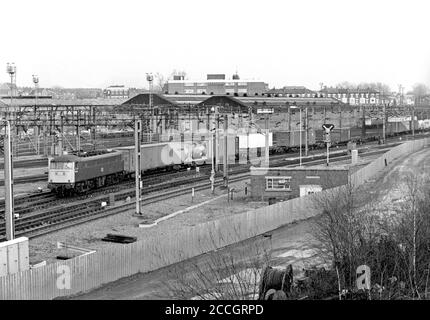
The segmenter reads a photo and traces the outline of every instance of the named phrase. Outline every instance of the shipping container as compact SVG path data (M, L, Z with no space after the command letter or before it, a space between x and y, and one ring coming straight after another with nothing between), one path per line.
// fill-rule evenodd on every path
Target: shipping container
M240 149L249 148L258 148L256 147L264 148L266 144L266 138L265 134L257 133L250 133L249 135L245 134L238 134L239 140L239 147ZM271 131L269 134L269 147L273 145L273 134Z
M169 168L181 165L189 165L210 163L211 149L211 145L209 140L201 140L203 136L195 136L195 140L175 141L153 144L146 144L141 146L141 170L143 171ZM134 172L135 168L134 163L135 159L134 150L134 146L128 147L120 147L115 149L122 153L124 162L124 170L127 172Z

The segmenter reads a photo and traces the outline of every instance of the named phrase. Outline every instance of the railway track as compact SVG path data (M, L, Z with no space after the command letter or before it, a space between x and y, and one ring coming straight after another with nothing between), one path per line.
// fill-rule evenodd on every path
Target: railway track
M37 212L28 212L15 221L16 236L26 236L32 238L100 218L126 211L131 209L136 205L131 200L135 197L135 189L122 191L114 195L115 202L124 202L110 207L101 207L102 202L109 203L109 195L102 195L76 203L69 203L57 205L45 210ZM207 175L202 175L192 180L179 180L175 182L165 182L151 186L147 186L143 190L142 204L148 204L189 193L191 189L200 190L210 188ZM249 178L249 168L242 167L230 172L232 176L229 181L234 182L242 181ZM295 159L291 160L280 160L271 164L271 166L285 166L287 161L289 166L296 166ZM315 158L305 159L304 164L320 164L325 163L325 156L322 155L323 159ZM332 158L332 162L339 161L343 161L349 159L350 155L343 155L339 153L336 157ZM371 156L384 153L386 149L379 149L379 150L367 152L365 156ZM223 184L222 178L218 177L215 182L215 186L219 186ZM4 223L0 223L0 234L5 234L5 229ZM128 197L130 201L125 201Z
M80 201L84 201L89 197L97 197L97 194L104 195L111 193L120 193L121 190L134 187L134 180L124 182L118 185L109 186L102 189L97 189L90 192L86 195L75 198L58 199L53 195L49 193L32 194L26 197L19 197L15 198L15 203L14 212L20 216L37 210L41 210L49 206L61 205ZM207 180L211 170L210 165L200 166L200 174L194 174L192 170L187 172L185 170L178 172L165 172L152 174L144 178L145 185L144 192L152 192L162 188L177 187L189 183ZM285 158L285 154L271 156L271 166L292 165L299 162L297 158ZM230 175L248 171L250 166L231 164ZM347 152L343 147L336 151L332 151L331 158L342 156L346 156L344 159L347 159ZM320 159L326 159L323 153L318 155L312 155L302 160L304 164L310 161ZM402 142L396 142L388 145L375 145L371 148L378 149L383 149L389 146L394 147ZM0 200L0 223L1 218L4 214L4 201ZM361 153L369 148L363 148L358 150ZM134 190L128 196L134 197ZM160 180L166 180L161 183Z
M115 185L107 186L101 189L97 189L89 191L83 196L79 196L71 198L57 198L52 194L48 192L33 194L26 197L15 197L14 210L15 214L22 215L37 210L41 210L50 206L61 205L69 203L73 203L79 201L84 201L90 197L93 198L99 195L103 195L120 192L121 190L134 188L134 180L128 180ZM210 174L211 169L211 165L205 165L200 167L200 173L196 174L183 168L180 172L163 172L148 174L144 179L145 187L143 192L150 192L162 187L167 188L184 184L184 180L192 179L189 181L196 182L207 179ZM285 154L280 155L271 155L271 166L290 165L299 162L297 158L285 158ZM245 172L249 170L249 165L232 164L230 167L230 175L235 173L232 171L243 170L240 172ZM313 160L326 158L324 154L315 155L315 154L303 159L303 163ZM332 152L332 156L346 155L348 153L342 148L337 151ZM4 212L4 201L0 199L0 222ZM372 146L376 149L386 148L387 145ZM395 143L390 145L392 148L400 143ZM358 150L361 153L368 148ZM134 194L130 193L131 197Z
M24 168L43 167L47 167L47 159L30 159L26 160L14 162L14 168ZM45 174L34 175L30 176L18 177L14 178L14 184L21 184L38 182L47 181L48 176L46 172ZM411 135L400 135L387 138L387 142L390 141L398 141L399 137L405 140L409 140L411 137ZM422 134L416 134L416 137L426 137L430 136L430 133L426 133ZM0 180L0 186L4 186L4 180ZM371 145L377 142L369 142L365 145ZM4 164L0 162L0 170L3 168ZM272 156L277 156L280 154L274 154ZM106 147L112 147L111 145Z
M60 205L80 201L84 201L90 197L93 198L99 195L103 195L120 192L121 190L134 188L134 179L121 182L117 184L98 189L88 191L85 195L77 196L70 198L57 198L49 192L41 194L33 194L28 197L15 198L14 208L14 212L20 215L36 210L40 210L53 205ZM211 169L211 165L200 166L200 173L196 173L192 170L183 169L178 172L161 172L149 174L143 177L145 186L144 191L151 192L157 188L166 187L179 186L188 180L196 182L207 179L210 175ZM278 165L298 163L296 157L290 160L283 155L271 155L271 166ZM250 165L233 164L229 166L230 168L230 175L238 170L243 170L240 172L245 172L249 170ZM4 214L4 201L0 201L0 219ZM316 155L311 155L308 159L304 158L304 162L315 159ZM346 150L334 152L334 155L346 154ZM322 159L322 155L317 156Z

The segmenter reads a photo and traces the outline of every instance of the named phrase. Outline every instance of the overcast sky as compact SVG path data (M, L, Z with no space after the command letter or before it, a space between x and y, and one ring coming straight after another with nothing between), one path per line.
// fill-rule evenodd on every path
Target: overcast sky
M5 69L7 62L16 62L18 86L31 85L31 74L39 74L41 87L57 85L65 87L102 87L113 84L122 84L135 87L147 86L144 73L150 72L170 75L173 69L186 71L189 78L198 79L205 78L206 73L225 73L229 78L237 69L241 78L264 80L272 86L301 85L318 90L320 81L329 86L343 81L358 82L386 82L396 91L399 83L408 88L417 82L423 82L430 86L430 28L429 19L430 5L428 0L356 0L261 1L221 0L214 1L192 0L135 1L131 0L84 0L65 1L55 0L14 0L0 2L1 43L0 48L0 83L9 81Z

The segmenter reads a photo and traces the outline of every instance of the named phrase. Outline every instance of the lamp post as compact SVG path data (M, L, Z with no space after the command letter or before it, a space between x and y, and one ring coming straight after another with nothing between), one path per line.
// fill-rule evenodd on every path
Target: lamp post
M16 67L14 63L7 63L7 67L6 70L10 77L10 106L12 110L13 104L13 91L14 79L16 83Z
M39 77L36 75L32 75L32 79L35 86L35 102L37 108L37 101L38 93Z

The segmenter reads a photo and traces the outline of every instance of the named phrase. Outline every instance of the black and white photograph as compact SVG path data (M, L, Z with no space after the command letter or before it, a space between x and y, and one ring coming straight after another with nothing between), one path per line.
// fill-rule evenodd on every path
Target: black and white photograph
M271 308L285 312L286 301L302 304L317 300L338 305L345 301L430 300L430 3L423 0L268 0L96 1L13 0L0 3L0 300L116 300L152 301L156 319L241 316L249 319L266 318Z

